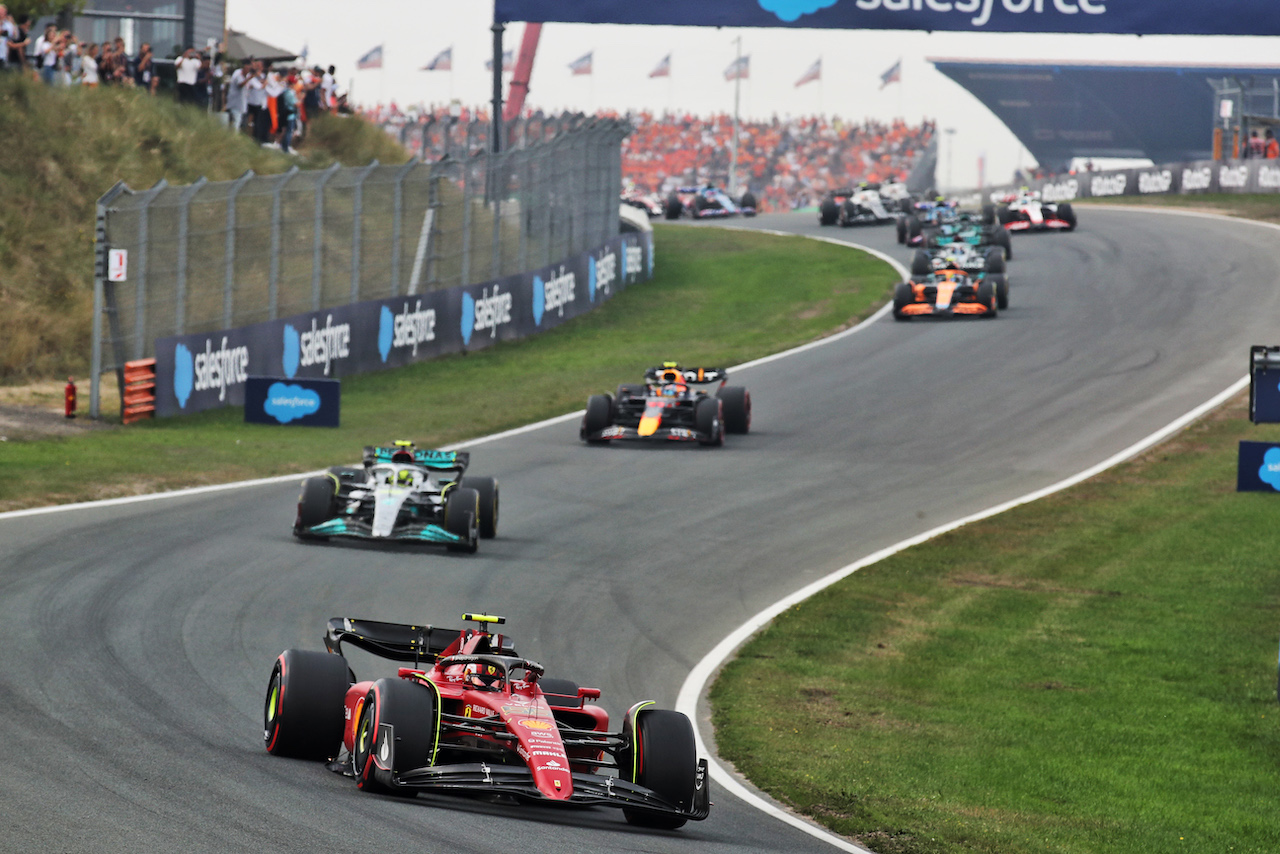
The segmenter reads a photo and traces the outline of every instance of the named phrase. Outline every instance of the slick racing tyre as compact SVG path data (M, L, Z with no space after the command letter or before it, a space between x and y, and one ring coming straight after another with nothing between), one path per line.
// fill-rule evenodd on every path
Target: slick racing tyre
M268 752L274 755L317 761L322 761L337 756L342 746L344 720L344 698L350 683L348 664L344 658L330 653L289 649L278 657L272 671L264 705L264 741Z
M983 317L993 318L998 315L998 307L997 300L993 283L988 279L979 283L977 288L976 295L977 302L987 307L988 313Z
M706 438L699 439L700 444L708 446L720 446L724 444L723 402L716 398L703 398L697 401L694 414L695 429Z
M899 216L896 222L897 243L901 244L905 244L907 239L907 220L904 216Z
M334 477L326 476L308 478L303 481L301 493L299 497L297 516L293 533L301 539L310 539L321 540L326 538L303 533L306 529L332 519L336 514L336 485Z
M907 225L907 242L912 240L921 235L922 231L922 225L920 221L914 217L909 219Z
M1003 249L999 247L994 247L988 250L985 256L985 271L990 274L1002 274L1006 272L1006 261Z
M459 486L463 488L473 489L478 493L479 507L479 514L477 522L480 537L490 539L496 536L499 514L499 487L496 477L462 477Z
M994 233L992 241L994 245L1003 248L1006 260L1011 260L1013 255L1010 233L1002 227Z
M1009 286L1007 278L1004 274L994 274L987 277L989 281L993 284L998 308L1003 311L1008 308L1009 296Z
M686 715L673 711L645 708L637 712L633 746L619 755L620 772L624 777L654 792L667 801L687 811L692 808L696 789L697 759L692 725ZM624 818L631 824L650 828L677 829L688 821L683 817L623 808Z
M610 395L590 395L582 421L580 437L590 443L607 443L609 439L600 439L588 438L593 435L612 426L614 415L614 401Z
M394 791L393 775L432 765L438 741L437 695L434 686L383 678L374 683L362 704L354 735L352 758L358 788L366 792L387 793Z
M987 203L982 206L982 216L981 220L982 224L988 226L994 224L996 221L996 209L994 204Z
M448 532L466 540L461 544L451 544L447 546L448 550L475 553L478 544L479 494L475 489L460 486L449 491L447 496L444 513L444 527Z
M677 194L673 193L667 197L664 206L664 215L667 220L675 220L680 218L683 212L684 206Z
M917 250L913 257L911 269L911 274L913 277L926 276L933 272L932 262L928 253L922 250Z
M910 282L900 282L895 286L893 308L893 315L896 320L906 320L909 316L902 313L903 308L913 303L915 299L914 294L914 290Z
M739 204L744 216L755 216L757 205L757 200L752 192L748 191L742 195Z
M752 407L750 394L744 387L730 386L725 386L718 391L716 396L723 404L722 415L724 428L728 433L739 434L746 434L750 430L752 414Z
M1057 210L1057 214L1058 218L1069 224L1065 230L1070 231L1075 230L1077 223L1077 218L1070 203L1059 203Z
M828 199L822 202L820 206L820 211L819 224L825 226L834 225L838 219L839 213L839 207L834 200Z

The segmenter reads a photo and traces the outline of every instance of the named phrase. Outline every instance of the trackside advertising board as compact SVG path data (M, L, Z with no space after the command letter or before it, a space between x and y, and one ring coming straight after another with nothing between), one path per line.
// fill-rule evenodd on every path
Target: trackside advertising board
M1237 492L1249 491L1280 492L1280 444L1265 442L1240 441L1238 455Z
M1280 4L1273 0L647 0L643 3L612 0L495 0L495 21L518 21L746 27L779 27L961 31L1210 35L1280 35Z
M1148 167L1100 172L1084 172L1029 182L1029 186L1040 191L1046 201L1073 201L1077 199L1218 193L1265 194L1280 192L1280 161L1261 159L1248 160L1200 161L1156 165ZM997 196L1017 190L1010 186L986 191Z
M482 284L438 290L412 296L354 303L250 326L156 340L156 416L162 417L245 403L245 389L249 376L327 379L402 366L446 354L482 349L497 341L517 339L549 329L597 306L627 285L651 278L653 265L652 232L619 235L594 250L552 266Z
M244 419L247 423L279 425L338 427L340 423L340 381L296 378L251 376L247 379L245 388Z

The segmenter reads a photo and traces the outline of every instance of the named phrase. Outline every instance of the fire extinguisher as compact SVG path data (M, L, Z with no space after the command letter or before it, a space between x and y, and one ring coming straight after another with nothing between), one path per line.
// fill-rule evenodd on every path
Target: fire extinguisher
M76 417L77 393L74 377L68 377L68 381L65 387L64 394L64 403L65 417L69 419Z

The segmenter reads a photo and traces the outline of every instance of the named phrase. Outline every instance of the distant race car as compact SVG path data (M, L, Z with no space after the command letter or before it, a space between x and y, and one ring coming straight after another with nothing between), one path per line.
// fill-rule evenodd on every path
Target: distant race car
M747 434L751 423L751 397L744 387L726 385L728 374L723 368L680 368L675 362L666 362L645 372L645 384L623 384L618 387L616 396L605 394L590 396L581 424L580 437L589 443L597 444L619 439L645 439L690 442L711 446L723 445L725 433Z
M896 217L897 238L899 243L914 246L922 245L924 230L930 227L936 227L945 222L953 221L959 214L955 204L939 197L932 201L922 201L914 203L909 210Z
M879 185L864 182L857 188L840 188L829 191L819 206L819 225L839 225L844 227L866 224L882 224L895 221L896 216L887 209L879 193Z
M720 218L739 215L755 216L757 203L755 197L750 191L744 193L739 203L734 201L725 191L710 185L701 188L695 187L681 187L669 194L665 203L665 215L667 219L672 220L687 216L698 219Z
M1008 281L1004 271L1004 257L1001 249L993 248L982 257L962 243L951 251L935 256L919 251L913 260L911 279L894 287L893 315L898 321L923 316L945 317L966 316L995 318L1000 310L1008 306Z
M400 440L390 447L365 447L362 467L334 466L323 476L303 480L293 532L299 539L314 540L342 537L370 540L444 544L452 551L476 552L479 538L496 537L499 509L499 488L495 477L464 477L471 456L464 452L416 449L411 442Z
M622 203L638 209L646 213L651 219L663 216L664 212L664 204L661 198L652 194L647 194L634 189L622 192L621 199Z
M620 730L610 731L608 713L594 704L602 692L562 679L545 678L542 665L518 656L510 638L488 631L489 624L504 624L503 617L464 613L463 620L479 623L479 628L459 630L342 618L330 619L324 639L327 652L285 649L272 668L264 706L263 732L266 749L273 755L328 762L328 769L354 779L359 790L414 796L416 792L504 796L531 802L618 807L630 824L669 830L708 817L711 805L706 760L697 758L692 722L682 713L654 708L653 700L635 703L626 713ZM397 677L358 682L342 652L344 642L376 656L402 663Z
M1013 257L1011 240L1008 232L997 224L994 207L988 206L981 215L970 211L952 209L947 214L939 216L934 223L923 226L915 240L908 240L908 245L915 245L927 250L956 243L966 243L980 250L999 246L1009 260Z
M1077 225L1077 218L1070 203L1064 202L1059 203L1043 201L1039 192L1024 189L1021 193L1003 196L1001 200L1006 204L996 210L1000 224L1008 231L1013 232L1040 231L1073 231Z

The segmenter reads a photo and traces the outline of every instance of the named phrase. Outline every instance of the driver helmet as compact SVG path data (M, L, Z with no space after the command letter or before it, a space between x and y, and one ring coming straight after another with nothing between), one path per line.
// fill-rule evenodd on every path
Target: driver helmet
M409 469L402 469L397 473L396 480L396 484L400 486L412 486L414 481L414 473Z
M499 668L491 664L479 663L465 665L463 674L464 682L467 686L480 690L495 691L502 689L502 674Z
M687 390L683 373L679 369L667 366L659 373L657 378L662 396L677 396Z

